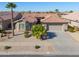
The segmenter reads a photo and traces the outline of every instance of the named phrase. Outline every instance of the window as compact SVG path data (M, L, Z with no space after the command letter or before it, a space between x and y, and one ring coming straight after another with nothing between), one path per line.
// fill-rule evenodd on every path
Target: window
M26 30L30 30L30 26L32 26L28 23L26 23Z
M24 24L22 23L20 23L19 28L21 30L25 29L24 28Z

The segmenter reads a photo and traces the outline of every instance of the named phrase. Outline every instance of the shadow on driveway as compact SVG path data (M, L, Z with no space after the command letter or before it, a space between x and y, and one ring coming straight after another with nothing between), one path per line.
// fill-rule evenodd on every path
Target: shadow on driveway
M47 35L43 37L45 38L42 38L42 40L46 40L55 38L56 36L57 38L57 34L54 32L47 32Z
M55 32L47 32L47 37L48 35L47 39L51 39L58 36L56 34Z

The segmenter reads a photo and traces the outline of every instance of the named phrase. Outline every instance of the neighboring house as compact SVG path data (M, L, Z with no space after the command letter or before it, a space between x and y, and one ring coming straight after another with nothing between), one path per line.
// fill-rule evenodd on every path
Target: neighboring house
M74 26L78 27L79 29L79 12L72 12L74 13L69 13L66 15L62 15L62 18L66 19L66 21L67 19L69 23L68 24L73 27Z
M4 30L8 29L11 29L11 12L0 12L0 29L6 29ZM13 15L14 16L13 19L14 17L13 21L19 20L22 16L20 13L16 12L14 12Z
M60 18L57 14L53 13L24 13L23 17L19 20L14 22L16 23L15 30L18 31L25 31L27 29L31 30L32 26L32 24L36 23L38 19L36 18L42 18L40 19L39 19L44 25L47 30L52 31L50 30L55 31L53 30L59 31L63 31L67 29L67 23L69 22L65 21L65 19Z

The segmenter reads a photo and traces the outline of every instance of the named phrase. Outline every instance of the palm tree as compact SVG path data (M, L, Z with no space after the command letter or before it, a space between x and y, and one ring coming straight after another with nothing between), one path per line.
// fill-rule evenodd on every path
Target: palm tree
M59 12L59 9L55 9L55 12Z
M14 28L13 17L13 9L16 8L16 4L12 3L8 3L7 5L6 3L6 8L12 9L11 10L11 21L12 33L14 37Z
M73 13L75 11L71 10L70 9L69 13Z
M61 17L61 11L60 13L59 9L55 9L55 13L60 17Z

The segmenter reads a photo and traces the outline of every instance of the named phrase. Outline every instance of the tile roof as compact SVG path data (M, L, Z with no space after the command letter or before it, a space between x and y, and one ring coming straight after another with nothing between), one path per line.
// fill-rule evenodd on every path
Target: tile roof
M5 20L11 19L11 12L0 12L0 19L1 17L4 21ZM15 12L13 14L14 18L13 16L14 19L18 14L19 13Z
M79 21L79 12L72 12L74 13L69 13L66 15L62 15L62 18L64 18L75 21Z
M65 19L63 19L59 17L57 16L59 15L53 14L55 15L51 15L46 19L41 22L45 22L48 23L46 22L51 23L61 23L66 22Z
M54 23L52 22L61 23L66 22L64 19L60 18L57 14L53 13L24 13L23 17L21 18L25 21L32 22L38 21L36 19L36 17L44 17L44 19L41 19L41 23L42 22Z

